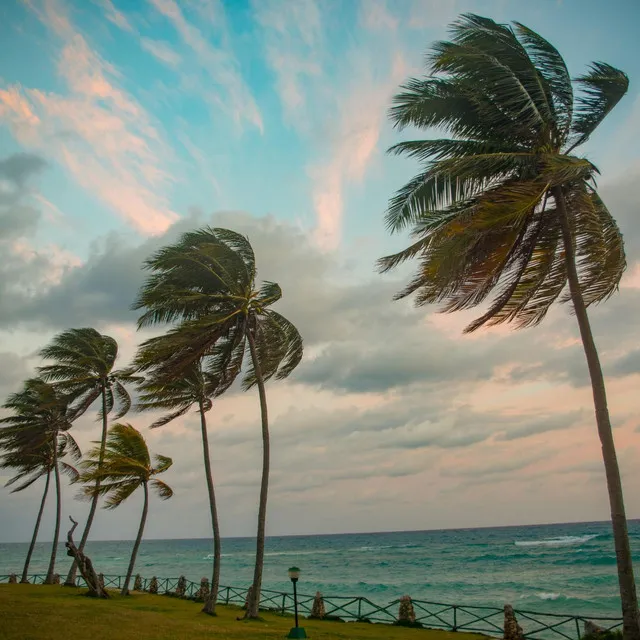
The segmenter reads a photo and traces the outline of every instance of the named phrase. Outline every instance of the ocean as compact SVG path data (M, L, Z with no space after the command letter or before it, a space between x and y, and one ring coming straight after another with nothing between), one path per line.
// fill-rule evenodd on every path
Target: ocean
M405 594L417 599L453 604L501 606L508 602L518 609L590 616L620 616L620 611L613 541L609 523L583 523L437 531L273 537L267 539L263 584L265 589L291 591L286 569L294 564L301 569L298 592L312 595L318 590L327 596L366 596L375 603L385 604ZM211 573L211 541L206 539L143 540L135 570L145 577L175 578L182 575L195 582ZM251 583L255 540L247 538L223 539L221 584L245 588ZM89 542L86 549L98 571L108 575L125 575L132 541ZM28 544L0 544L0 573L20 572ZM46 573L50 544L38 543L33 556L30 573ZM640 520L630 523L631 544L637 563L640 559ZM70 563L61 546L57 571L64 576Z

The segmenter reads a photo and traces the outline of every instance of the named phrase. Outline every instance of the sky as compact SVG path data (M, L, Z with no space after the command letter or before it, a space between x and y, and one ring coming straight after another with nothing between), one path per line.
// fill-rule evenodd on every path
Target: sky
M505 326L462 336L462 329L474 314L445 315L391 299L410 273L376 274L374 260L406 245L406 236L390 236L383 225L387 199L416 172L412 162L385 154L400 137L386 118L391 98L403 80L423 72L423 54L460 12L471 11L502 21L518 20L538 31L561 50L573 75L579 75L593 59L623 68L632 80L628 94L583 151L601 169L600 192L624 232L629 265L618 294L590 312L606 377L629 517L640 517L640 334L640 225L637 218L640 177L640 59L636 35L640 4L633 0L387 0L3 0L0 4L0 400L13 393L41 362L38 352L59 330L89 325L119 340L122 367L148 333L137 331L130 306L143 279L141 261L184 231L211 223L248 234L256 252L260 279L278 281L285 295L277 308L298 326L305 341L306 357L288 381L268 383L272 442L272 467L267 531L270 535L447 528L608 519L608 502L587 371L575 321L567 305L554 308L540 327L515 332ZM210 413L210 442L223 536L248 536L255 532L261 458L258 393L233 390ZM148 538L207 537L210 529L197 416L192 413L164 428L148 431L153 415L132 413L125 419L143 431L152 451L174 457L174 467L163 477L176 491L173 500L151 504ZM37 485L19 495L0 490L0 542L28 540L43 487ZM92 534L97 540L134 538L141 504L135 496L116 511L99 511ZM83 450L100 435L93 411L73 427ZM64 485L64 513L83 519L88 505L74 499L76 488ZM51 539L53 504L46 510L41 539Z

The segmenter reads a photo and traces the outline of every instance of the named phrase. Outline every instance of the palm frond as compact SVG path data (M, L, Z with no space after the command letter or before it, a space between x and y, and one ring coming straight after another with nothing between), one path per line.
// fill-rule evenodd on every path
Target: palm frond
M150 483L152 487L156 493L162 500L166 500L170 498L174 495L173 490L165 483L157 479L153 479Z
M608 64L601 62L595 62L590 65L590 69L588 73L577 78L576 82L582 90L575 99L575 112L571 129L572 138L570 142L570 149L565 153L570 153L573 149L582 144L589 138L597 127L618 103L627 92L629 84L628 76L620 70Z

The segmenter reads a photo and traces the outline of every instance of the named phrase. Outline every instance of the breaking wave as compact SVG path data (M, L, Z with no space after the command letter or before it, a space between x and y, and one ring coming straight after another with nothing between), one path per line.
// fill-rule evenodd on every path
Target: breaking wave
M539 546L556 547L577 545L585 543L599 536L596 534L587 534L589 535L577 536L562 536L538 540L516 540L514 544L520 547L535 547Z

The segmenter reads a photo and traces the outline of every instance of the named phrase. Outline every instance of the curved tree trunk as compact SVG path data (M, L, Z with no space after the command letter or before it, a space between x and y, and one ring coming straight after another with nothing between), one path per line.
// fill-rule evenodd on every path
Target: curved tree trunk
M207 484L212 525L214 554L213 563L213 570L210 594L204 604L202 611L210 615L215 615L219 586L220 567L221 555L221 545L219 525L212 473L211 466L206 419L206 415L203 404L201 401L199 405L205 472Z
M98 491L100 484L100 479L95 480L95 493L92 498L89 513L78 548L78 550L81 554L84 550L94 518L99 498ZM106 407L106 387L103 383L102 390L102 411L103 415L102 424L101 445L98 469L102 467L106 445L108 422ZM77 562L74 558L66 578L64 586L76 586Z
M46 482L39 510L37 517L33 534L26 558L20 583L28 583L28 571L32 555L35 545L47 496L50 482L51 470L47 474Z
M560 187L555 187L554 194L561 221L565 251L565 260L571 296L587 361L592 387L598 433L600 439L606 475L617 564L619 585L623 618L623 632L625 640L640 640L640 623L636 590L624 503L622 485L607 403L604 379L584 300L580 289L575 257L574 241L568 217L563 193Z
M259 393L261 413L263 448L263 464L259 507L255 566L252 592L245 616L247 618L257 618L259 614L259 608L264 557L266 520L270 459L270 448L268 418L266 395L264 381L257 353L254 337L250 328L247 332L249 345Z
M54 580L55 567L59 537L61 510L61 492L60 473L58 463L57 448L57 431L54 438L53 455L54 473L56 492L56 517L53 543L49 566L44 584L53 584Z
M137 555L143 534L148 512L148 482L143 482L144 492L144 503L142 515L138 532L134 545L123 587L122 586L121 595L124 596L129 594L129 585L134 568Z

